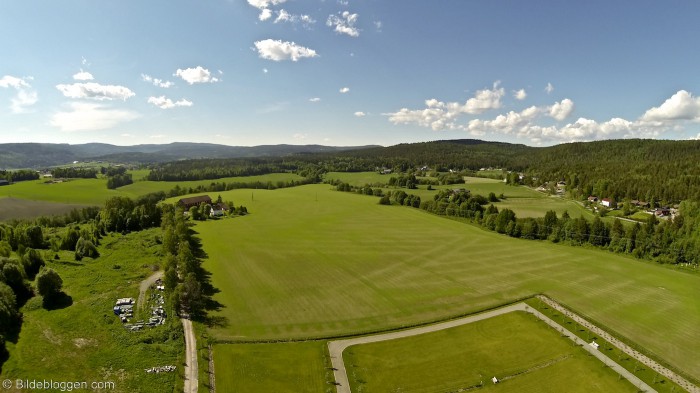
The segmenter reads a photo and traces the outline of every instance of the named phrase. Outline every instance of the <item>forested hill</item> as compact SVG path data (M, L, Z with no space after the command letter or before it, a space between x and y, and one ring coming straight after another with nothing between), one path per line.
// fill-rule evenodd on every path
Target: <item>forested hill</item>
M539 185L545 181L566 181L569 189L579 196L595 195L601 198L675 201L686 199L700 199L700 140L679 141L626 139L562 144L549 147L532 147L502 143L467 140L453 140L397 145L384 148L374 148L337 154L333 165L335 170L355 170L360 167L367 169L378 166L400 170L425 165L438 170L457 169L477 170L483 167L502 168L527 174L531 185Z
M223 158L281 156L301 153L338 152L346 150L374 147L375 146L342 147L315 145L265 145L249 147L245 146L232 146L204 143L175 143L158 145L154 144L127 146L118 146L100 143L79 144L75 145L63 144L35 143L9 143L0 145L0 169L42 168L51 166L68 164L74 161L99 161L125 163L147 163L199 158Z

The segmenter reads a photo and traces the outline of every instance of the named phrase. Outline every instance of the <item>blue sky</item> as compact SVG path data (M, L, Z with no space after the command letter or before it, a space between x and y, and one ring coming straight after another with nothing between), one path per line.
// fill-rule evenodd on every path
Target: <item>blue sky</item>
M472 1L286 0L110 1L76 0L50 1L6 1L0 14L0 142L107 143L122 145L184 141L244 145L274 144L381 145L442 139L473 138L536 145L615 138L693 139L700 137L700 55L696 42L700 34L700 2L602 1Z

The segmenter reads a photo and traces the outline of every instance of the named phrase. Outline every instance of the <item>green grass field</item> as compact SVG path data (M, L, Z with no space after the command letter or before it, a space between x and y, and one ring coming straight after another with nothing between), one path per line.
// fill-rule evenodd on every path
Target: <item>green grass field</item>
M620 380L616 373L566 338L528 313L515 312L458 327L412 337L350 347L345 350L344 357L352 390L356 392L453 392L483 384L479 391L516 392L635 392L635 387L625 379ZM502 381L495 386L491 380L494 375Z
M542 292L573 307L583 314L606 325L675 367L700 378L700 364L696 361L700 346L695 334L700 318L700 299L697 295L700 277L668 268L597 250L510 238L472 226L404 207L378 205L376 198L334 191L327 185L314 185L273 191L257 190L254 202L248 189L221 193L247 206L251 214L243 217L198 223L195 228L209 257L203 266L212 272L212 284L222 291L214 297L225 306L216 315L228 322L211 330L212 336L219 340L238 341L338 336L418 324L479 310L515 299Z
M214 354L217 391L226 392L256 392L295 393L299 392L310 393L328 393L335 392L335 388L326 382L334 379L328 368L327 351L325 342L306 342L300 343L253 344L220 344L214 346Z
M109 198L117 196L123 196L134 198L148 193L162 191L166 192L178 185L182 188L194 188L200 185L208 185L212 183L253 182L259 181L264 183L271 182L275 184L279 181L301 180L303 178L295 174L289 173L276 173L257 176L233 177L211 180L176 182L156 182L140 180L148 171L141 170L132 172L135 182L130 185L111 190L106 187L107 178L101 177L94 179L73 179L60 183L46 183L46 179L19 182L8 186L0 187L0 198L7 197L18 200L51 202L51 204L34 203L35 209L15 209L8 206L0 209L0 220L14 218L33 217L46 214L59 214L71 210L75 207L101 205Z
M179 321L175 319L173 331L164 326L141 332L127 332L112 311L115 300L122 297L138 297L140 281L152 273L151 266L161 262L157 254L161 247L155 240L158 229L125 235L112 235L104 238L99 249L102 255L94 260L87 258L80 262L73 261L73 253L61 251L59 260L47 259L47 265L58 272L64 283L64 291L72 300L68 306L48 311L43 308L41 298L33 298L22 308L23 322L17 343L8 342L9 359L2 365L1 379L53 379L59 381L111 381L115 383L114 392L168 392L174 389L178 373L183 373L180 358L184 347ZM176 373L148 374L143 369L164 365L175 365L179 367ZM175 334L174 339L164 342L171 332Z

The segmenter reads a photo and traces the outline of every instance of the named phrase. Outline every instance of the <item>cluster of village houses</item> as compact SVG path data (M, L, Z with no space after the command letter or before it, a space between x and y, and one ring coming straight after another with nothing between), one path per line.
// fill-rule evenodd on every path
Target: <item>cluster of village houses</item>
M652 207L650 203L648 202L637 200L631 200L630 203L631 206L643 209L648 213L653 214L660 218L673 218L677 212L677 207ZM600 199L596 196L590 196L586 199L597 209L597 205L603 206L610 209L614 209L618 207L618 204L614 201L608 198L604 198Z

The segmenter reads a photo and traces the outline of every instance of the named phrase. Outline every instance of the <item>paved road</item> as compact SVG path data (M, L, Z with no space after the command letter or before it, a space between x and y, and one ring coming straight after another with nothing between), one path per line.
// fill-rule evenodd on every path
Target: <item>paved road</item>
M408 337L455 327L471 323L516 311L525 311L531 313L551 326L560 331L576 343L583 344L583 348L591 353L642 390L649 392L656 392L656 391L618 364L598 351L558 324L524 303L518 303L513 305L463 318L437 324L425 326L413 329L398 331L389 333L343 340L329 341L328 346L336 383L337 393L351 393L346 369L342 357L343 352L348 346L371 343Z
M158 271L153 274L141 282L140 287L140 291L137 303L137 307L140 309L143 309L145 302L145 293L158 279L163 277L164 271Z
M181 320L183 325L186 349L186 359L184 383L184 393L197 393L198 389L198 371L196 339L193 330L191 320L183 318Z

